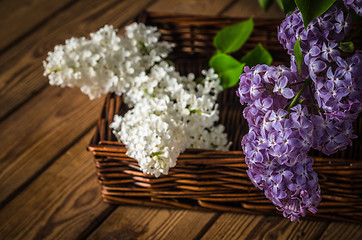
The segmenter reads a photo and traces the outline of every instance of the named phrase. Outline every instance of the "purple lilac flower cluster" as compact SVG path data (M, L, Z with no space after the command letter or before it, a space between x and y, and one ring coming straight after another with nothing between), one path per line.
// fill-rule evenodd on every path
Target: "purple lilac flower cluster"
M247 103L248 105L244 110L244 116L249 125L249 133L244 136L242 142L246 162L249 168L247 172L254 185L264 191L265 195L282 211L285 217L289 217L292 221L299 220L299 216L305 216L307 210L315 213L321 198L317 175L312 169L313 161L307 154L313 143L312 135L314 130L313 123L308 118L309 114L308 109L299 104L291 108L289 112L285 110L298 89L298 83L302 80L298 74L283 65L278 67L262 65L258 65L250 69L246 67L240 78L240 85L237 93L242 104ZM300 97L305 98L306 94Z
M331 57L333 59L337 56L339 56L339 52L336 48L338 43L344 39L344 35L348 33L351 29L350 23L352 19L350 14L344 12L338 5L341 3L337 3L323 14L308 24L307 29L304 28L302 14L297 8L292 14L288 14L281 24L278 28L278 39L285 49L287 49L289 54L292 55L294 46L298 38L300 38L302 51L308 52L308 61L317 55L323 55L323 58L328 61ZM314 46L318 47L318 49L312 47Z
M362 110L362 51L356 51L348 56L338 48L351 29L351 15L344 9L342 1L337 1L331 8L304 28L302 16L298 9L284 20L278 28L278 38L291 57L291 67L258 65L250 69L246 67L241 77L237 94L240 99L241 104L247 104L243 113L249 125L249 133L243 137L242 144L248 169L248 175L255 186L264 191L266 197L270 199L284 215L293 221L306 214L306 209L315 214L321 198L317 175L312 168L314 160L307 155L311 148L319 150L328 155L344 149L351 144L351 139L355 138L352 124ZM304 60L299 73L295 57L293 53L294 46L298 39ZM352 1L344 0L345 5L357 12L361 7L362 0Z
M340 43L349 32L351 28L351 15L343 10L341 1L339 1L323 14L311 22L305 30L301 14L298 9L292 14L287 16L278 29L278 37L281 43L291 56L291 63L293 71L297 68L293 52L293 47L299 37L300 44L304 59L301 69L301 74L304 79L310 78L314 83L310 87L312 92L320 110L323 114L326 121L331 121L333 129L325 128L325 132L317 131L322 135L315 138L322 140L315 144L315 148L328 155L344 149L350 144L350 138L355 136L337 127L342 127L340 122L348 123L346 127L350 128L352 121L357 118L361 110L362 97L361 93L362 85L362 51L356 51L354 55L347 57L342 57L343 53L339 49ZM337 144L335 142L332 149L328 139L335 140L336 133L339 137L337 141L347 140ZM356 0L355 5L361 6L362 1L358 2ZM329 147L325 146L329 143Z

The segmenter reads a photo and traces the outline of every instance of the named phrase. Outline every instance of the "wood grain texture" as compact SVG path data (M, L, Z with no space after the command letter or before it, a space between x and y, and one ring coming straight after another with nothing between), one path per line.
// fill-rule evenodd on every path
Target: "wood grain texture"
M4 0L1 2L0 15L0 30L0 50L1 50L10 44L15 40L22 36L28 32L33 28L48 18L53 15L62 8L75 0L64 0L60 1L54 0Z
M31 185L8 204L5 208L0 211L0 239L74 239L97 220L103 213L108 211L112 207L102 201L100 194L99 187L96 181L94 165L91 154L84 150L93 132L93 130L87 134L68 151L64 154L49 168L34 181Z
M116 27L121 27L132 20L139 13L150 4L152 0L129 1L107 0L101 1L81 0L65 11L57 15L40 28L30 34L20 42L0 55L0 119L8 115L9 112L48 84L47 78L43 77L43 71L42 61L45 60L48 51L52 51L57 44L64 44L65 40L71 37L89 36L89 33L94 32L106 24L114 25Z
M275 2L273 4L267 12L264 12L257 1L243 0L237 0L234 5L229 8L228 9L228 10L223 13L223 16L234 17L245 18L249 18L251 17L259 19L280 19L284 18L284 15L282 11L279 7Z
M107 219L88 239L124 239L122 240L133 239L194 239L199 234L200 230L212 220L216 213L208 212L201 212L185 210L177 210L153 208L149 208L134 206L119 206Z
M307 220L303 219L300 223L296 222L292 222L279 216L261 216L232 213L223 213L205 234L202 239L270 239L304 239L308 240L313 239L318 239L328 225L328 222Z
M119 27L131 21L138 13L157 0L122 1L114 0L93 1L89 0L77 0L77 2L47 20L26 37L0 55L0 130L0 202L6 199L12 199L0 212L0 239L84 239L92 231L89 239L200 239L203 235L203 239L320 239L362 239L362 225L313 221L303 219L301 223L292 223L280 217L260 216L231 213L199 212L184 210L174 210L133 206L120 206L113 212L113 207L102 202L92 157L85 148L93 133L91 129L99 115L103 99L91 101L77 89L64 89L47 86L48 80L42 76L42 60L46 58L46 53L71 36L77 37L87 35L107 23ZM185 13L203 15L219 15L240 17L253 15L262 18L259 8L255 13L257 1L233 0L220 1L212 0L174 0L159 0L148 10L172 13ZM45 0L0 0L0 14L16 14L7 10L11 8L21 12L23 7L19 4L29 4L31 11L38 12L34 4ZM25 31L27 23L16 31ZM2 8L6 2L13 5L6 8ZM21 15L22 19L29 19L28 16ZM56 3L63 4L64 0ZM53 11L50 5L49 11Z
M226 0L222 1L216 0L190 0L178 1L162 0L158 0L157 2L148 8L148 11L152 11L166 13L188 14L193 15L219 15L221 11L227 7L233 0Z
M339 222L331 222L323 233L320 238L322 240L347 239L350 240L358 240L362 239L362 224L350 224Z
M64 151L77 139L95 124L104 99L98 99L91 101L77 89L64 89L57 87L48 86L39 94L24 105L17 111L9 117L0 123L0 138L2 141L0 155L0 202L7 198L11 193L23 184L35 174L50 163L52 159Z

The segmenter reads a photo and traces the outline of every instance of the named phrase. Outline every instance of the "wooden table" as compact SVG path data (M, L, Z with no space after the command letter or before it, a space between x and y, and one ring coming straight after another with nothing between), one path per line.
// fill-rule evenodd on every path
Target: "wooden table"
M91 101L77 89L53 87L48 85L48 80L42 76L43 72L42 62L46 57L48 51L72 36L85 36L106 24L111 24L120 28L131 22L143 10L160 12L239 17L281 18L282 14L275 5L266 15L257 5L257 1L209 0L189 0L185 1L155 0L122 1L114 0L94 1L90 0L1 0L0 5L0 135L1 143L0 164L0 239L195 239L362 239L362 225L328 221L315 221L302 219L301 223L291 222L278 216L267 216L217 212L204 212L150 208L139 206L112 206L103 202L100 195L100 188L96 180L95 169L92 156L86 149L102 106L103 98Z

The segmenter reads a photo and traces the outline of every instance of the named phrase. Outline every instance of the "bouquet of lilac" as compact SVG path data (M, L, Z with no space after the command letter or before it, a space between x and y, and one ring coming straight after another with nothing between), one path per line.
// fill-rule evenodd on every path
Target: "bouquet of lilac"
M211 69L201 71L203 75L198 78L192 73L182 76L167 58L175 44L161 40L161 34L156 27L147 26L141 23L134 23L126 27L124 36L117 35L117 29L107 25L91 34L89 39L84 37L67 39L64 45L57 45L44 62L44 76L48 76L50 85L77 87L92 99L99 97L106 93L114 93L122 96L123 101L127 104L130 110L122 116L116 115L110 125L116 138L126 146L128 156L137 160L140 168L146 174L151 174L158 178L161 174L167 175L170 168L175 167L178 156L187 148L209 149L227 151L231 145L224 131L225 127L219 123L219 113L217 101L218 93L236 83L244 65L251 62L266 63L271 63L271 56L260 44L248 54L240 62L227 54L238 50L248 38L253 30L253 20L249 20L224 28L216 35L214 45L220 53L212 59Z
M127 146L127 155L137 160L142 171L146 174L151 174L158 178L161 174L168 174L169 169L175 166L179 154L187 148L195 148L219 150L228 150L231 144L228 140L222 124L218 124L219 116L218 104L216 102L218 93L222 90L219 76L211 69L202 71L202 76L196 82L194 74L190 73L186 76L182 76L166 59L173 48L173 44L160 40L160 34L155 27L146 26L142 24L134 23L126 27L124 36L119 36L116 29L107 25L90 35L90 39L84 38L71 38L63 45L57 45L53 52L49 52L47 59L43 62L45 70L44 75L48 77L50 84L60 86L78 87L92 99L99 97L106 93L114 93L121 96L130 109L124 116L115 115L114 119L110 126L118 140Z
M257 65L251 68L245 67L244 72L240 77L239 87L237 93L240 99L241 104L247 104L243 113L249 125L249 133L243 137L242 144L248 169L247 173L254 185L264 192L267 198L271 200L283 214L292 221L299 220L300 215L305 217L307 210L315 214L321 199L321 191L318 181L317 173L313 170L313 159L307 155L311 148L321 151L325 154L329 155L344 149L351 144L351 139L355 138L352 124L361 111L362 67L362 52L353 49L353 45L348 38L351 34L352 14L361 16L362 1L358 0L354 1L337 1L326 11L308 24L302 10L304 5L299 1L295 1L299 8L287 16L278 29L278 39L290 55L291 67L277 66Z

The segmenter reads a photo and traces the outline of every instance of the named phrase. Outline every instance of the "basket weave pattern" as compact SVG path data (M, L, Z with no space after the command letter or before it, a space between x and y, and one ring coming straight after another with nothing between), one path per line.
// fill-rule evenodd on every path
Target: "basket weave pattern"
M257 214L274 214L278 212L273 204L265 197L263 192L253 186L246 173L246 166L240 144L242 137L248 130L247 124L242 115L242 109L235 94L235 88L226 90L220 94L218 101L220 108L220 122L225 125L229 138L233 143L230 151L216 151L196 149L188 149L179 156L176 167L171 168L168 175L157 178L153 176L144 174L140 171L137 161L127 156L125 146L117 141L109 127L115 114L124 114L127 110L120 97L113 94L107 95L98 123L97 130L88 147L94 154L98 178L101 188L104 201L115 204L129 203L148 206L165 207L174 207L201 210L211 210L230 211ZM356 222L362 223L362 161L358 161L361 155L361 141L356 140L353 147L343 152L328 158L313 152L315 162L314 169L318 174L322 191L322 201L317 215L308 214L310 218L332 219ZM142 14L139 20L149 25L157 26L162 34L162 39L176 43L176 48L170 57L181 74L192 72L196 75L206 68L209 59L215 51L212 42L213 37L222 27L241 21L238 19L163 15L159 14ZM289 58L277 40L276 27L282 20L255 21L255 30L241 51L235 56L241 55L250 50L260 43L274 56L274 65L283 64L288 65ZM356 132L361 134L361 117L356 124Z

